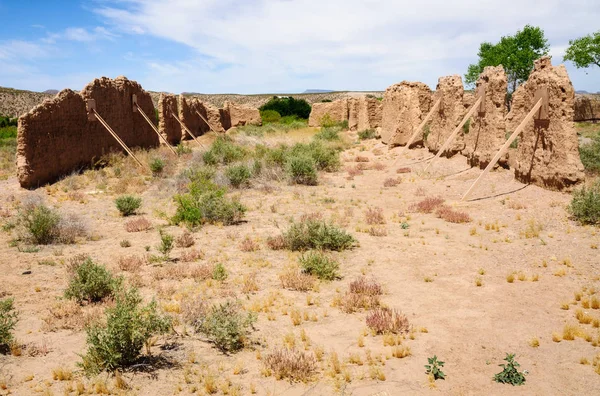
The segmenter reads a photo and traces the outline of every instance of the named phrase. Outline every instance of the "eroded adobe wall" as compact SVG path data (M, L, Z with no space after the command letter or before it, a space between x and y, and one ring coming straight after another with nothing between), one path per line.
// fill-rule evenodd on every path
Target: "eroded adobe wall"
M466 112L463 102L463 95L464 91L461 77L458 75L454 75L439 78L438 83L436 87L435 100L441 96L442 100L439 111L434 112L429 127L429 132L425 144L430 151L436 153L446 141L450 135L459 123ZM465 146L463 137L460 133L449 146L444 155L449 156L457 153L463 150Z
M159 125L159 131L167 140L172 145L177 145L182 139L182 129L180 124L175 118L179 112L178 109L177 96L170 94L161 94L158 103Z
M575 103L574 108L574 121L591 121L600 120L600 95L576 95Z
M201 102L204 110L202 113L206 118L210 125L214 130L216 132L225 132L225 129L221 121L221 114L219 109L213 106L207 102Z
M368 129L375 129L381 126L382 114L382 103L375 98L369 97L361 97L359 99L357 123L357 130L360 131Z
M22 187L34 188L56 180L74 171L90 166L104 155L112 151L124 151L108 131L97 121L88 121L86 109L86 99L96 99L96 110L128 146L148 148L158 146L159 138L140 113L133 113L132 95L136 94L139 105L151 119L155 120L154 106L150 97L139 84L124 77L119 77L114 80L103 78L94 80L79 93L69 90L63 90L53 99L47 100L19 118L17 149L17 176Z
M544 57L535 61L534 69L526 83L520 86L515 93L510 114L507 118L507 128L509 132L513 132L534 105L535 94L538 88L545 86L548 90L548 123L537 123L533 120L528 123L519 137L517 150L515 152L515 178L524 183L533 183L548 189L561 190L569 190L575 185L584 180L584 169L579 156L578 140L573 121L575 96L573 87L564 65L552 66L550 57Z
M180 94L178 100L179 118L194 136L200 136L209 131L210 130L207 124L200 118L196 112L197 111L201 113L205 112L205 109L201 101L195 98L186 97ZM183 137L185 139L191 139L188 134L184 130Z
M425 83L404 81L388 87L384 95L382 106L382 111L381 130L382 142L392 146L405 145L408 141L413 132L427 115L432 105L432 93L429 87ZM414 143L418 144L423 142L423 131L421 131Z
M476 84L476 91L485 84L484 114L480 115L478 109L471 119L470 126L463 136L465 144L464 154L467 158L470 165L485 168L506 140L506 128L505 124L506 108L507 77L502 66L495 67L485 67ZM476 102L474 94L465 112ZM505 164L507 160L506 156L500 160L500 165Z
M309 127L319 127L324 116L328 114L333 122L340 122L347 121L349 116L348 99L342 99L331 102L319 103L314 103L309 118Z
M359 105L359 98L348 98L348 126L351 131L355 131L359 130L358 127Z
M231 127L235 127L247 125L262 125L262 121L259 110L248 106L238 105L231 102L226 101L224 104L224 110L228 115L230 119L229 123Z

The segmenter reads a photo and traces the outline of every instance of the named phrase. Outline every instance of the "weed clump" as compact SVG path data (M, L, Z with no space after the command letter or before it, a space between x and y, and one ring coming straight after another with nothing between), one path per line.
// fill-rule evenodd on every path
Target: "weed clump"
M373 139L377 137L377 132L373 129L367 129L358 132L358 138L361 140Z
M243 164L239 164L237 165L232 165L226 169L225 174L228 179L230 183L234 188L238 188L246 186L249 184L249 181L252 176L252 173L248 166Z
M132 288L128 290L120 289L115 295L115 306L106 309L106 324L95 323L86 328L88 349L81 364L85 372L89 374L96 374L104 370L111 371L134 364L140 356L142 348L145 344L148 354L150 347L150 340L153 336L167 333L171 327L171 320L158 312L157 305L154 300L143 307L141 298L137 290Z
M423 200L410 206L410 210L422 213L431 213L440 206L444 203L444 199L437 197L428 197Z
M383 290L380 284L373 280L370 281L363 277L361 277L350 283L348 292L344 296L341 302L340 307L344 312L349 313L355 312L361 309L371 309L380 305L380 297L383 293Z
M66 298L75 300L80 303L85 302L97 302L102 300L107 297L112 296L121 283L121 278L116 278L103 266L95 263L88 257L75 268L70 280L69 285L65 292Z
M115 201L115 204L120 213L124 216L129 216L135 214L141 206L142 202L141 198L129 195L119 196Z
M499 366L503 367L503 371L499 373L494 375L494 381L501 383L514 385L522 385L525 383L526 379L523 373L518 371L519 364L514 360L515 354L507 354L504 360L508 363L504 364L500 364Z
M56 243L63 243L70 244L75 243L77 237L87 236L87 230L84 224L75 215L62 216L59 212L40 203L25 204L20 210L17 219L17 224L19 227L19 239L38 245L46 245Z
M304 272L310 275L313 275L322 280L333 280L339 277L339 263L326 255L321 251L311 251L302 255L299 260L301 266Z
M410 326L407 317L394 309L382 307L383 308L377 308L369 313L367 316L366 321L367 326L376 334L392 333L397 334L408 333Z
M457 211L446 205L440 205L436 211L436 216L448 222L455 223L466 223L471 222L471 217L465 212Z
M317 360L314 354L294 349L278 348L267 355L264 359L264 365L278 380L287 379L291 381L306 382L310 380L314 375L317 369Z
M11 298L0 300L0 350L3 350L7 348L13 343L14 339L12 332L15 326L18 321L18 313L14 309L14 300Z
M308 185L317 185L318 179L315 161L311 157L302 155L304 156L293 156L289 158L286 164L286 172L293 184Z
M600 224L600 181L596 181L593 185L588 188L584 187L574 192L572 200L569 209L570 213L580 222L583 224L587 224L596 225Z
M205 164L210 165L224 164L226 165L244 159L248 153L244 148L234 143L232 138L226 135L220 135L213 143L208 151L203 154L203 160Z
M316 139L326 140L327 141L331 141L340 140L340 138L339 133L341 129L340 127L333 126L331 127L325 127L320 130L315 136Z
M154 158L150 161L149 166L151 171L154 176L158 176L159 175L163 172L165 165L165 163L162 159L158 158Z
M308 219L298 222L293 222L288 229L283 235L283 240L287 249L294 251L301 251L313 249L322 250L342 251L353 247L357 242L353 236L349 234L344 230L322 220L314 219Z

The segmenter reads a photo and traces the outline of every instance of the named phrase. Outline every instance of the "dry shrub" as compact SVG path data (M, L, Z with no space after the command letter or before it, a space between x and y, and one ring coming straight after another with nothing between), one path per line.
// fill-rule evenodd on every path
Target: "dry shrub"
M67 272L70 274L74 274L77 270L81 264L83 264L86 260L90 258L90 256L86 254L80 253L68 259L65 265L66 265Z
M444 203L444 199L437 197L428 197L423 200L410 206L410 210L415 211L421 213L431 213L438 207Z
M293 349L279 348L266 355L263 360L265 367L272 372L277 380L288 379L291 381L308 382L314 376L317 369L317 360L315 356L312 352L306 352Z
M126 231L129 232L139 232L148 230L152 228L152 223L144 217L140 217L127 221L124 226Z
M387 223L383 214L383 209L379 207L376 207L372 208L367 208L365 212L365 220L368 225L379 225Z
M137 272L144 264L144 259L138 256L132 255L130 256L124 256L120 257L117 261L118 266L120 270L130 272Z
M355 162L370 162L370 159L367 157L358 155L358 156L355 157Z
M173 280L181 280L191 276L189 266L186 264L178 264L176 265L170 265L169 267L157 268L152 274L153 279L158 281L166 279Z
M383 184L384 187L394 187L398 185L402 182L402 179L398 177L399 178L386 178Z
M401 168L398 168L396 171L396 173L401 174L407 173L411 173L411 168L405 167Z
M364 170L368 170L372 169L372 165L365 163L359 162L356 166L359 170L364 171Z
M313 276L305 273L296 268L291 267L293 268L289 268L279 275L280 280L282 287L287 289L304 292L308 291L313 289L316 281L316 278Z
M382 226L371 226L368 231L368 232L371 236L380 237L386 236L388 235L388 231L386 227Z
M78 330L83 328L83 313L81 305L73 300L62 300L53 305L48 311L48 314L41 319L44 321L43 331L55 331L61 329Z
M346 293L341 302L340 307L344 312L350 313L355 312L361 309L370 309L379 306L380 301L379 299L383 292L381 285L374 280L368 280L364 277L361 277L350 283L348 292Z
M466 223L471 222L470 216L465 212L457 211L446 205L441 205L436 212L437 217L441 218L448 222L455 223Z
M509 201L508 203L508 207L511 209L519 210L521 209L525 209L526 207L525 205L520 202L514 201Z
M421 197L426 195L426 190L422 187L418 187L415 193L415 195Z
M407 317L394 309L380 307L375 309L367 315L366 322L367 326L376 334L392 333L397 334L408 333L410 326Z
M373 169L381 171L382 170L386 169L386 166L382 163L378 161L373 164Z
M268 247L273 250L281 250L285 249L287 245L285 239L283 235L277 235L279 236L272 237L268 237L266 242Z
M312 212L310 213L306 213L301 215L300 220L302 222L311 221L315 221L322 220L323 218L323 214L320 212Z
M206 264L202 264L204 265L195 266L191 269L190 274L190 275L194 280L199 281L203 281L212 278L212 277L214 270L214 266Z
M186 251L181 255L180 260L183 262L194 262L200 259L204 259L205 255L203 251L195 249L190 249L192 250Z
M199 322L206 314L208 310L208 307L206 303L200 296L195 296L197 297L185 298L181 303L181 314L184 321L195 327L199 324Z
M253 273L248 275L244 275L242 283L242 292L245 294L253 293L258 291L259 287L257 281L256 282L257 274Z
M363 170L356 166L352 167L346 167L346 169L345 169L348 174L348 178L352 178L358 175L362 175L363 174Z
M85 198L85 194L79 191L72 191L67 194L67 198L72 201L83 203L86 201Z
M193 246L195 243L193 236L190 232L186 231L176 239L176 246L180 248L187 248Z
M246 236L240 245L240 250L244 252L253 252L259 250L260 248L259 244L257 243L248 236Z
M65 244L71 244L75 243L78 237L87 237L89 233L87 225L84 222L80 217L74 214L68 214L62 217L58 225L58 232L59 236L58 241Z
M377 156L379 156L383 154L383 151L381 149L377 148L376 148L372 150L373 154Z

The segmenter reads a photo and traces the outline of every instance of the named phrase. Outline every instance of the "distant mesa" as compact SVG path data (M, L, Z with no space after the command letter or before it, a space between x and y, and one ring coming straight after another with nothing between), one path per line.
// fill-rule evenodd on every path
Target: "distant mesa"
M314 89L308 89L303 92L305 94L326 93L331 93L336 91L331 90L315 89Z
M53 89L48 89L50 90L46 90L41 93L47 94L50 94L55 95L59 93L59 90Z

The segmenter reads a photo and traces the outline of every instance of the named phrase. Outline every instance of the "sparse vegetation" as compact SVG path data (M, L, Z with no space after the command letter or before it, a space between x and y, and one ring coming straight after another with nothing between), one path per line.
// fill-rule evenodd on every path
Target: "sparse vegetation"
M377 132L373 129L367 129L358 132L358 138L361 140L373 139L377 137Z
M407 317L394 309L383 307L375 309L368 314L366 320L367 326L376 334L381 334L390 333L399 334L408 333L410 326Z
M12 332L14 328L18 321L18 314L14 308L14 300L10 298L0 300L0 352L7 349L12 343L14 339Z
M301 256L299 260L304 272L308 274L313 275L322 280L333 280L339 277L339 263L321 251L309 251Z
M277 348L264 357L264 365L278 380L287 379L291 381L306 382L312 379L316 372L317 368L317 360L313 353L301 351L295 349Z
M112 296L121 284L121 279L113 276L104 266L96 264L92 259L88 257L80 264L75 268L68 287L65 291L65 297L80 302L97 302L107 297Z
M574 217L583 224L591 224L593 225L600 224L600 180L589 187L584 187L575 191L570 205L569 210Z
M253 313L246 313L239 303L230 300L224 303L214 305L198 317L194 318L194 323L196 330L204 334L214 343L216 347L224 351L233 352L240 350L248 343L248 338L256 318Z
M340 251L352 248L357 241L350 234L332 224L321 220L307 219L299 222L293 222L283 236L284 243L287 249L294 251L301 251L313 249L324 250Z
M431 375L435 381L439 379L445 380L445 375L441 368L446 364L442 361L439 361L435 354L432 358L428 358L428 363L429 364L425 365L426 370L426 374Z
M515 354L507 354L504 360L508 363L499 365L503 367L503 371L495 375L494 378L495 381L501 383L514 385L522 385L525 383L526 379L523 373L518 371L518 368L521 366L514 360Z
M115 204L120 213L124 216L129 216L135 214L141 206L142 202L141 198L129 195L119 196L115 201Z

